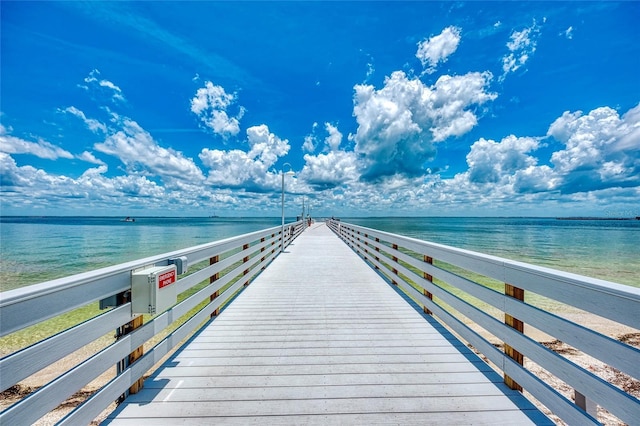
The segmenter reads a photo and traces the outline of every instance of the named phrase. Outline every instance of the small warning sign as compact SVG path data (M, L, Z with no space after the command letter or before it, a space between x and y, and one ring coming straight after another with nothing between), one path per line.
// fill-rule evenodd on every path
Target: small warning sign
M158 276L158 288L163 288L175 282L176 282L176 271L175 269L159 275Z

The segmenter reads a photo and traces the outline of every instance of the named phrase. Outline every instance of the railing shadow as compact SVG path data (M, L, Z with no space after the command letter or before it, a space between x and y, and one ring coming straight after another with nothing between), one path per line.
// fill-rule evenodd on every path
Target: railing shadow
M405 293L398 286L393 284L384 274L376 271L393 290L407 303L430 325L453 346L489 380L497 386L504 394L508 398L536 424L541 420L540 413L533 403L523 396L520 392L511 389L504 384L502 376L488 365L482 358L455 336L445 327L431 315L425 313L423 308Z

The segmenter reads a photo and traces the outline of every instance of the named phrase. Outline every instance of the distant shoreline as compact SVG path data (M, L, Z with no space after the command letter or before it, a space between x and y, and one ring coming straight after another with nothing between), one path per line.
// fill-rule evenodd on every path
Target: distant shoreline
M627 218L619 217L556 217L557 220L591 220L614 221L619 221L636 220L640 220L640 217L625 217Z
M435 219L449 218L470 219L545 219L568 220L640 220L640 216L633 217L581 216L558 217L550 216L394 216L341 216L342 219L424 219L432 218ZM278 219L282 216L135 216L135 218L148 219L274 219ZM0 214L0 218L24 218L47 219L67 219L76 218L99 219L121 219L125 216L118 216L110 215L106 216L68 215L4 215ZM328 219L329 217L320 215L319 218ZM284 217L289 219L289 216Z

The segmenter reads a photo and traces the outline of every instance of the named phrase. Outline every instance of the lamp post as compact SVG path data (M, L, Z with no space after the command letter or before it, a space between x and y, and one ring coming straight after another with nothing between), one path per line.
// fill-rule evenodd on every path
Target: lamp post
M281 198L282 213L281 232L281 237L282 241L281 252L282 254L284 251L284 245L285 241L284 228L284 223L285 219L284 212L284 203L285 183L284 176L285 178L285 166L289 166L290 170L286 174L289 175L294 175L292 170L292 166L288 163L282 165L281 176L282 189Z

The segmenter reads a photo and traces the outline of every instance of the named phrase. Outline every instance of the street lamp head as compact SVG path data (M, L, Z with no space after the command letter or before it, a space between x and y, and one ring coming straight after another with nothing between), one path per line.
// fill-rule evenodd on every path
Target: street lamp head
M295 173L290 163L284 163L282 167L281 173L284 175L293 176L295 175ZM287 165L289 170L285 172L285 168L288 168L286 167Z

